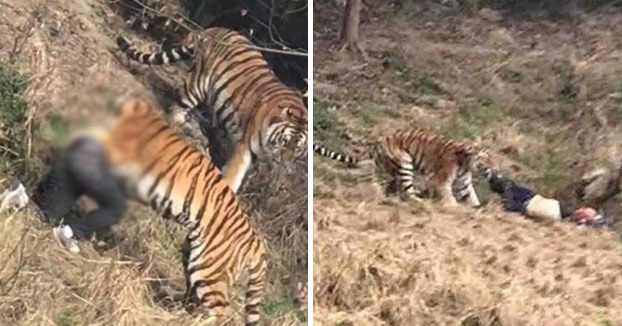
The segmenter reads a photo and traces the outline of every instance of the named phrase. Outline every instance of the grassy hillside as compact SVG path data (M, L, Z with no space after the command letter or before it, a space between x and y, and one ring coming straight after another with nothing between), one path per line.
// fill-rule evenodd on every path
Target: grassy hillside
M369 3L362 13L361 40L369 59L365 60L335 50L342 8L326 1L315 6L314 77L314 137L334 148L350 152L357 149L356 142L400 128L416 126L435 127L453 138L476 140L497 154L504 173L546 195L576 202L573 191L586 169L615 161L620 137L620 39L622 15L616 7L565 10L561 18L547 10L501 11L445 5L438 1ZM482 325L620 325L619 293L608 289L619 287L619 243L614 232L590 230L562 223L549 224L525 220L521 216L500 212L497 199L482 185L475 187L488 206L480 210L440 211L430 204L410 205L383 196L380 185L369 187L370 178L346 173L318 156L314 160L314 231L315 321L323 325L413 325ZM620 228L617 213L606 212L616 228ZM333 267L346 265L344 272Z
M165 107L171 103L174 90L185 71L183 66L154 69L130 64L116 52L115 36L122 33L138 40L108 1L30 0L0 1L0 180L16 175L31 189L47 169L55 149L67 143L73 133L83 127L99 126L114 116L116 108L126 97L139 96ZM182 290L185 286L179 249L186 232L174 223L167 223L148 209L133 203L128 216L110 231L101 233L90 243L84 241L80 255L73 255L60 248L52 236L50 226L43 223L30 211L1 213L0 221L0 325L159 325L166 323L185 325L203 325L201 314L190 314L181 306L158 297L160 287L169 285ZM255 224L266 239L270 267L261 325L297 325L306 323L306 314L300 307L297 284L307 282L307 210L306 173L297 173L295 178L289 170L269 172L267 166L260 166L251 172L251 179L242 190L242 199ZM239 324L242 318L236 314L232 324ZM92 205L89 201L83 201L81 210Z

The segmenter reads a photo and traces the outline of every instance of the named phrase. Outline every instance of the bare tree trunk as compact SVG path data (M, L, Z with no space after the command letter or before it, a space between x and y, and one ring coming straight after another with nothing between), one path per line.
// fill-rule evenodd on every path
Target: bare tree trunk
M342 51L347 49L358 52L365 56L365 53L359 42L359 32L360 14L362 6L361 0L347 0L342 27L339 40L340 42Z

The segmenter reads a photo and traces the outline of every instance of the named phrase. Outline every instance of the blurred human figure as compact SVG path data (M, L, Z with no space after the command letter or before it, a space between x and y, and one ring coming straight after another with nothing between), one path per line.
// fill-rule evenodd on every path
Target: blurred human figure
M541 219L566 220L576 223L597 227L606 226L606 219L592 208L586 207L581 207L574 209L567 204L556 199L548 198L541 196L534 191L509 179L504 177L500 174L496 172L491 174L488 180L490 189L501 197L503 207L507 211L520 213L530 218Z

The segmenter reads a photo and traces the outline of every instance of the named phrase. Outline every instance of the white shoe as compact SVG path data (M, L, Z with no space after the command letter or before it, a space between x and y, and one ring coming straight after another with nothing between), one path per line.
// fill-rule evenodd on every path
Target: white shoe
M62 225L53 228L53 233L55 237L61 246L73 253L80 253L80 248L79 248L77 239L75 239L72 229L67 225Z
M0 205L0 212L10 207L13 207L18 210L24 207L28 204L29 198L23 185L19 181L15 180L15 181L0 197L1 204Z

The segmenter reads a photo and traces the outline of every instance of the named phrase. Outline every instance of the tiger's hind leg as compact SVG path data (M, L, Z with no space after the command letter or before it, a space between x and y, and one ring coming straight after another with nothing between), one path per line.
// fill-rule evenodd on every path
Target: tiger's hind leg
M203 134L202 117L197 112L200 105L205 98L204 90L201 88L198 80L197 67L193 66L192 70L187 77L184 83L183 89L179 90L178 95L178 99L174 105L169 108L166 112L173 124L180 128L183 134L199 144L206 154L209 155L209 141L207 136ZM209 124L214 122L205 122Z
M212 252L208 251L205 253L206 246L205 239L192 239L194 233L190 233L185 244L182 247L182 257L186 279L187 289L186 293L188 303L195 304L205 309L208 317L205 325L218 325L231 316L233 312L230 305L229 288L230 290L232 282L225 265L227 262L221 260L226 258L227 254L223 257L215 257Z
M246 326L254 326L258 324L262 298L264 289L266 268L266 264L261 243L257 240L256 258L252 259L248 265L249 277L247 289L245 295L245 300Z
M191 249L190 241L187 237L182 244L180 250L182 263L186 286L185 289L181 290L170 285L165 285L160 287L160 291L159 295L164 298L168 298L174 302L181 302L186 305L186 309L190 311L195 308L189 306L195 304L198 300L192 296L189 290L191 286L189 274L188 269L188 265Z
M447 206L453 207L457 206L457 202L454 196L452 187L455 174L456 174L455 168L450 169L442 169L433 174L430 180L431 184L439 199L442 205Z
M189 283L191 286L187 292L187 299L189 303L196 303L206 310L207 314L207 325L219 325L225 320L233 314L230 304L229 292L231 281L224 272L204 271L197 271L189 265L187 266ZM209 270L209 267L204 268Z

